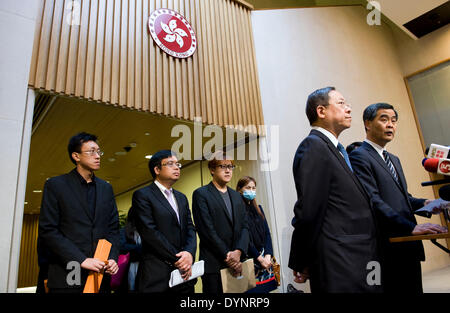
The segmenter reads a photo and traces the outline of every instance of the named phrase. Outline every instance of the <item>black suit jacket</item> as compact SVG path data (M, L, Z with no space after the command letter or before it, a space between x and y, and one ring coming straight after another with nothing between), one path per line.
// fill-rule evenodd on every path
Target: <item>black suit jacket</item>
M375 149L365 141L362 146L351 153L350 157L351 163L357 175L365 187L371 198L378 217L378 222L386 251L386 261L390 262L393 261L401 263L399 256L403 260L407 259L420 260L425 260L423 245L421 241L408 242L404 243L389 243L389 237L405 236L410 235L417 223L414 215L414 211L422 207L424 203L425 199L414 198L407 191L407 185L400 161L395 155L388 153L398 175L399 183L395 180L385 162ZM398 261L392 260L393 256Z
M212 182L195 190L193 194L193 214L200 241L200 259L205 260L205 273L217 273L222 269L228 267L224 261L228 252L238 249L242 251L241 259L245 259L248 247L249 241L246 207L241 195L234 190L228 187L228 192L231 200L233 216L229 216L224 200L217 189Z
M308 267L310 274L311 292L380 292L380 286L368 286L367 281L368 272L367 268L368 262L380 260L376 231L375 217L371 207L369 198L360 182L347 165L343 157L338 150L327 137L317 130L312 130L308 137L302 141L297 150L294 158L293 171L298 199L294 207L293 232L290 252L289 267L296 271L300 272Z
M152 184L133 192L132 207L136 214L136 227L142 241L142 259L139 265L136 280L136 284L138 292L161 292L169 290L169 280L171 271L176 269L174 264L179 258L175 255L182 251L186 251L190 253L195 261L196 245L196 234L192 219L188 201L185 195L178 191L173 189L173 193L177 202L180 219L179 223L176 214L168 201L156 184ZM194 284L193 280L184 284Z
M109 258L117 261L119 252L119 226L118 213L111 185L97 177L95 178L96 188L96 206L94 214L89 210L86 197L83 193L79 175L75 169L67 174L51 178L45 182L39 222L39 240L48 252L48 288L75 288L80 286L69 286L66 281L67 276L74 268L66 269L68 262L75 261L80 264L87 258L93 258L99 239L107 239L112 245ZM81 288L83 287L88 274L87 270L81 269ZM105 283L109 283L109 279L104 279Z

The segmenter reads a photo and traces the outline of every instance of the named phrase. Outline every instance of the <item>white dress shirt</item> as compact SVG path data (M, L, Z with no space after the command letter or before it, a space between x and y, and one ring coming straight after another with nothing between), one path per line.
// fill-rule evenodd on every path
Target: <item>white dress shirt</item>
M364 140L364 141L371 145L377 152L384 161L385 159L383 155L383 151L386 149L383 147L382 147L379 145L367 139Z
M170 197L166 194L165 190L169 190L170 192L170 196L172 199L176 207L176 210L174 210L179 220L179 209L178 204L175 197L174 198L173 188L168 189L164 186L157 180L155 179L154 181L158 188L160 189L162 193L169 202L170 203L169 199L167 198Z
M333 145L337 148L339 142L337 138L336 138L334 134L333 134L329 131L321 127L316 126L312 126L312 129L316 130L322 133L323 134L331 141ZM339 150L339 152L343 157L343 155Z

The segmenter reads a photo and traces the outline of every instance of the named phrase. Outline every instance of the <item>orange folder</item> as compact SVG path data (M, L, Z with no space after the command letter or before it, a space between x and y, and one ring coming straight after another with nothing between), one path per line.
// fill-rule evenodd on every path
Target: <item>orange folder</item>
M99 273L91 271L88 276L83 293L98 293L102 281L103 275L102 271ZM98 259L105 262L107 265L110 251L112 244L104 239L100 239L97 246L94 256L94 258Z

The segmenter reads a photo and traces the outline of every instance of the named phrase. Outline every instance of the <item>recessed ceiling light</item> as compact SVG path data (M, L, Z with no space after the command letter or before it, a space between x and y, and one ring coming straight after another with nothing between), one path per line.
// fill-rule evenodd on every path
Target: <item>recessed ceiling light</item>
M129 145L130 147L135 148L137 145L137 143L133 142L131 143L129 143Z
M108 158L108 161L113 162L117 159L114 158Z
M25 201L24 203L25 205L29 203Z
M42 190L33 190L33 193L42 193Z
M151 159L152 155L146 155L145 158L147 159Z
M151 133L147 132L146 131L145 136L149 136L150 134Z
M114 153L116 154L114 155L121 156L125 155L128 153L124 151L119 151Z

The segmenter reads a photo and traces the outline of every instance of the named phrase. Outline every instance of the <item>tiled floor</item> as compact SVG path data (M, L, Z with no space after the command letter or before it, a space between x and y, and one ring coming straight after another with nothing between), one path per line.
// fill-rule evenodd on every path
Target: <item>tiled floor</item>
M450 293L450 266L423 274L423 288L425 293Z

